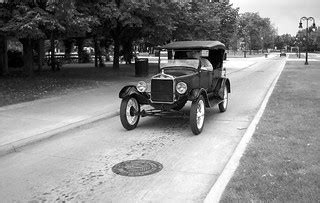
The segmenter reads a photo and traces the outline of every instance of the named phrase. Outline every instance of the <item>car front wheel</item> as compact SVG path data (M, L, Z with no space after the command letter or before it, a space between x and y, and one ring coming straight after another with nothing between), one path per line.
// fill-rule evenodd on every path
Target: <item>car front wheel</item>
M140 105L138 101L133 97L127 97L122 100L120 108L120 119L122 124L125 129L130 130L135 129L139 121L140 117L140 115L138 114L140 111Z
M224 90L224 94L223 101L218 105L220 112L225 112L227 110L228 104L228 98L229 100L228 96L228 92L227 87L225 84Z
M201 94L198 99L192 102L190 113L190 124L192 132L196 135L200 134L202 131L204 125L205 113L205 105L203 96Z

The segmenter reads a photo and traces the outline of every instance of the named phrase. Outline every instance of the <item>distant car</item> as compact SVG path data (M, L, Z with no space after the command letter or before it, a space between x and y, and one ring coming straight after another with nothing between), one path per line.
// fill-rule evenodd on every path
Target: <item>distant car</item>
M282 56L286 57L286 55L285 51L281 51L280 56L281 58Z
M226 111L228 103L228 95L230 92L230 82L226 75L226 71L223 67L223 61L225 50L225 45L218 41L181 41L170 43L161 48L168 50L168 58L161 61L159 56L159 73L153 76L149 85L145 81L141 81L135 86L126 86L120 91L119 96L122 100L120 110L120 117L123 127L128 130L134 129L137 125L141 116L165 116L171 114L179 115L179 110L183 108L188 100L192 102L189 117L192 132L196 135L201 133L204 125L205 113L205 108L209 108L218 105L220 112ZM140 109L141 105L148 105L154 108ZM180 112L180 116L186 116L184 112Z

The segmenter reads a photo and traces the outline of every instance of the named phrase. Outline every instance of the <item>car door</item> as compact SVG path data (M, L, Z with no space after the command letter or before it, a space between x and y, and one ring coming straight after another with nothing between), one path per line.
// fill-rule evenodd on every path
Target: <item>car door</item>
M209 65L210 62L205 59L201 59L200 62L200 86L208 91L212 84L212 66Z

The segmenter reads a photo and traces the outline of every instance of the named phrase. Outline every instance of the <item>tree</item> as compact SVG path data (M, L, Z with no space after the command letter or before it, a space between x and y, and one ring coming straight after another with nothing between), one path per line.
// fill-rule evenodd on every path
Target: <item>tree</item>
M259 49L266 49L272 47L276 32L275 28L271 25L270 20L269 18L261 18L258 13L253 13L247 12L240 15L238 25L239 23L238 30L239 36L243 38L245 42L249 44L250 51L250 53L252 49L258 50Z
M296 41L295 37L294 37L289 34L282 34L284 35L277 36L275 39L275 45L277 48L278 49L285 49L289 47L295 46L295 41Z
M90 33L92 29L91 25L96 23L96 18L91 15L87 15L87 13L82 13L77 10L76 3L79 1L71 0L73 1L53 0L47 7L47 9L55 18L65 29L63 33L57 32L51 32L49 36L48 36L51 40L52 48L51 52L52 56L51 57L52 61L54 61L54 38L63 38L67 45L72 46L72 44L70 45L70 38L76 38L77 43L78 47L78 54L79 62L82 62L84 55L83 46L84 40L89 32ZM72 47L67 47L68 52ZM71 53L66 53L67 57Z
M4 33L9 36L13 36L19 39L23 45L24 59L24 74L31 76L33 73L33 47L36 41L40 39L46 39L46 32L53 32L64 31L64 28L53 16L39 6L43 6L43 2L41 1L42 4L37 4L39 3L35 1L31 1L23 2L16 1L11 5L13 6L12 13L12 17L0 30Z
M7 39L5 35L5 34L0 31L0 75L6 75L8 72L8 64L7 47ZM1 5L0 3L0 28L4 26L7 21L11 18L10 8L9 7L10 5L6 3L2 3Z
M313 44L312 42L313 46L312 49L318 51L320 51L320 27L318 27L315 32L313 38Z
M142 28L139 33L138 38L142 39L140 43L149 45L154 47L160 45L164 44L172 39L172 34L175 29L175 23L174 21L175 11L179 10L179 4L172 2L161 2L159 3L155 1L148 2L149 9L144 12L141 17L143 23Z
M100 41L103 39L103 32L104 30L102 25L100 22L98 13L99 9L98 10L100 0L76 0L75 3L75 10L74 12L78 19L81 19L82 23L78 24L79 20L76 22L75 26L78 27L81 25L81 31L76 32L72 29L70 29L69 37L73 38L77 38L78 50L78 54L80 57L83 53L83 46L82 48L84 38L93 38L95 50L95 67L101 66L103 65L101 55ZM97 58L99 58L100 63L98 64ZM69 46L73 44L70 43L70 38L69 40Z
M143 2L127 1L117 0L111 1L101 1L99 4L99 18L105 29L110 32L106 35L110 35L113 40L114 44L114 53L113 68L118 71L119 67L120 47L122 41L125 41L128 33L132 33L133 34L142 29L143 22L141 18L143 13L148 9L148 4ZM132 35L133 39L135 38L135 35Z
M173 8L172 13L172 18L174 22L175 30L173 31L173 35L172 39L177 40L218 40L224 43L228 46L231 39L236 30L238 13L238 9L232 8L232 5L228 3L215 3L195 2L185 4L176 4L176 6L170 6Z
M212 17L216 16L219 20L219 25L220 23L219 29L217 30L219 33L218 38L221 42L225 43L228 48L230 44L233 44L229 42L231 41L233 36L236 32L237 26L238 25L239 9L237 8L233 8L231 4L225 2L223 3L218 3L210 4L209 3L211 12L213 12L213 16Z

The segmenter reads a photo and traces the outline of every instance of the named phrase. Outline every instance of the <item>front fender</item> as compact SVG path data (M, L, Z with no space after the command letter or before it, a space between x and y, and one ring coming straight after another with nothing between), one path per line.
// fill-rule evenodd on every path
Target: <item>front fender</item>
M201 88L202 89L193 89L190 93L188 97L188 100L193 101L194 101L201 95L203 95L205 102L206 107L210 107L209 99L208 98L207 91L205 89Z
M134 85L130 85L123 87L119 93L119 98L124 99L122 98L129 97L133 97L137 99L140 104L149 104L149 98L148 94L144 93L140 93Z

